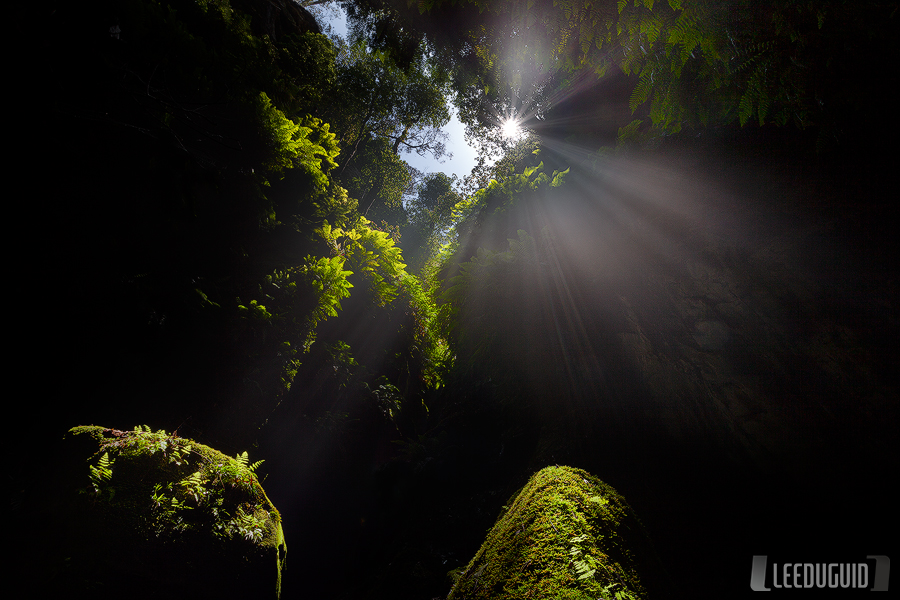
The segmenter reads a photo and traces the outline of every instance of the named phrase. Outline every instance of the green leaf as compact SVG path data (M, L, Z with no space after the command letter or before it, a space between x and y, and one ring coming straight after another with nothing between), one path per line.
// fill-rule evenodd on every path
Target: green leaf
M570 169L569 167L564 171L555 171L552 181L550 183L550 187L557 187L561 186L564 182L565 176L569 173Z
M745 125L752 113L753 109L753 100L754 90L750 87L743 95L739 103L738 111L739 121L741 126Z
M649 64L644 67L639 81L633 91L629 100L629 107L632 113L642 104L648 99L652 83L653 73Z
M643 121L639 119L634 120L626 126L618 129L617 141L621 143L637 136L638 130Z

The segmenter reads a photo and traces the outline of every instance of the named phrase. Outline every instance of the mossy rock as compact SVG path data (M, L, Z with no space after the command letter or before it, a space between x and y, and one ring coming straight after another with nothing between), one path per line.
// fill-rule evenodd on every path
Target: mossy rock
M280 515L263 490L245 453L234 459L198 442L142 427L128 432L94 426L71 428L63 442L69 466L62 484L64 501L60 503L64 564L54 565L51 575L54 584L76 591L122 591L130 597L162 597L163 593L194 594L198 597L279 597L286 550Z
M648 568L654 580L660 573L647 534L631 508L613 488L583 470L562 466L543 468L510 500L475 556L465 568L450 573L455 581L447 600L579 599L644 599L648 595L641 576Z

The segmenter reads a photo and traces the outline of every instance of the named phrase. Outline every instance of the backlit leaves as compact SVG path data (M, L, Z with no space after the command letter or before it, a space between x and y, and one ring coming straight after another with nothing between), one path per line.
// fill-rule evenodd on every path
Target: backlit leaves
M289 119L279 110L273 106L265 92L260 92L256 105L257 114L265 129L271 143L273 156L268 166L276 172L292 168L301 168L311 177L318 192L323 192L328 186L327 173L337 166L335 159L340 152L335 134L329 132L329 125L316 118L308 117L295 121Z

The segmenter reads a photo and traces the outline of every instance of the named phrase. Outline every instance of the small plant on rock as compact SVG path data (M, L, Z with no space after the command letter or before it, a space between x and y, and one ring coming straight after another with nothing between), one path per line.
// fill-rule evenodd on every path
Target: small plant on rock
M82 493L91 493L100 498L105 492L109 494L107 500L112 501L115 494L115 488L111 487L107 487L112 477L112 470L114 459L110 459L108 453L104 451L99 460L97 466L89 465L90 471L90 487L86 490L82 490Z

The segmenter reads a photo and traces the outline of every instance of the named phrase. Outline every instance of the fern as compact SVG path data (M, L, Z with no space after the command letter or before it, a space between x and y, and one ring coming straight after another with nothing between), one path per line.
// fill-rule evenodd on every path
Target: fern
M176 515L177 511L191 509L192 507L186 505L173 494L172 484L169 484L164 487L160 484L156 484L151 495L152 508L169 517ZM167 492L172 495L166 495Z
M612 590L617 587L623 587L619 584L613 583L603 587L601 593L601 599L604 600L628 600L638 600L629 589L624 588L613 592Z
M98 462L98 466L96 467L91 466L91 478L99 482L110 481L112 474L111 468L114 460L110 460L107 452L104 452L101 456Z
M620 145L637 138L638 134L639 128L643 121L639 119L631 121L631 123L618 129L617 138L617 143Z
M110 459L108 453L104 451L99 460L97 466L89 465L90 470L89 475L91 485L89 491L98 497L102 495L105 485L109 483L112 477L112 470L114 459ZM115 488L108 488L109 498L110 502L115 494Z
M629 107L632 113L642 104L648 99L653 81L653 71L650 65L646 64L643 69L638 83L634 89L629 100Z
M730 70L730 74L735 74L748 68L774 47L774 42L770 40L758 43L743 49L737 49L735 56L730 60L734 60L740 57L743 60Z
M765 123L765 117L768 111L771 99L763 85L764 69L762 65L755 69L747 84L747 88L739 103L738 112L739 120L742 127L753 114L754 106L758 108L758 119L761 126Z
M198 504L204 499L208 492L203 485L203 481L201 471L197 471L190 476L177 483L182 489L183 493L193 498L196 503Z
M236 460L240 466L247 469L252 473L264 462L264 460L260 460L253 463L249 463L249 457L247 451L244 452L236 456Z
M236 460L239 465L246 468L248 464L248 454L245 450L243 453L236 455Z
M239 507L237 516L229 523L228 527L229 533L237 533L243 536L247 541L258 542L262 541L268 515L264 517L258 517L252 513L245 513L243 507Z
M577 576L578 581L592 578L601 564L594 557L586 553L577 545L572 545L569 551ZM583 534L570 539L571 544L580 544L589 540L589 535Z

